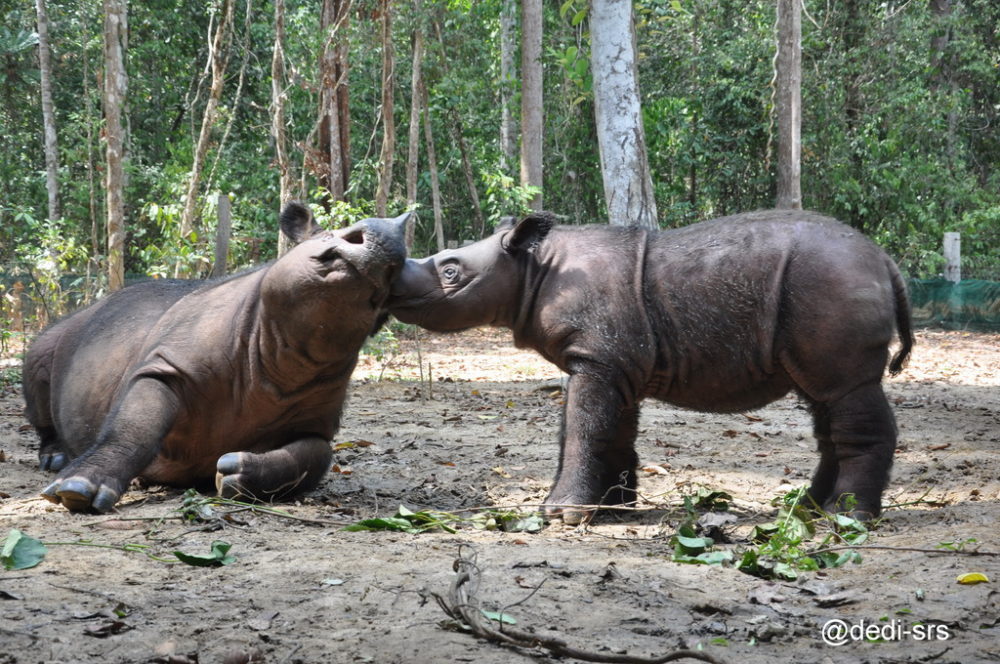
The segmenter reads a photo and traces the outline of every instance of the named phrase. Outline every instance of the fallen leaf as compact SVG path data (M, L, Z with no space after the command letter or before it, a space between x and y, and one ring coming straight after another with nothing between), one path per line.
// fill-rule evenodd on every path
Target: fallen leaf
M90 636L100 638L104 638L108 636L123 633L134 628L121 621L114 620L105 622L99 625L88 625L84 630L84 634Z
M976 572L977 573L968 573L957 576L957 582L964 585L972 585L980 583L989 582L988 578L985 574Z
M263 631L270 628L273 620L279 613L278 611L270 610L262 612L253 618L252 618L247 621L247 626L256 631Z

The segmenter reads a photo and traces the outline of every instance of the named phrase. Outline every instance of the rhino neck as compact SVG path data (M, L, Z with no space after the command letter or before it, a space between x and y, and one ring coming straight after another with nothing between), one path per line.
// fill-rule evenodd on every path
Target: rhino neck
M542 295L544 287L552 269L561 262L561 252L550 242L545 242L533 252L523 257L522 273L524 278L516 280L517 285L507 306L498 312L498 321L493 325L512 329L515 345L522 348L533 348L540 351L538 329L540 308L545 305Z
M350 315L313 317L280 305L272 310L262 303L258 316L254 341L257 352L257 362L267 380L284 392L295 391L310 383L349 376L356 363L358 353L372 325L364 316L357 316L352 321Z

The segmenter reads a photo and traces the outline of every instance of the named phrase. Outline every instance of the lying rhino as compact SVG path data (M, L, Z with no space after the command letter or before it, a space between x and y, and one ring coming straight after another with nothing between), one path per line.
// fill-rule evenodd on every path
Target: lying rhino
M408 259L389 300L390 312L400 320L440 332L486 325L511 328L517 347L533 348L570 375L563 419L559 466L546 511L576 524L590 512L568 506L624 503L633 500L638 459L634 447L641 400L649 396L686 408L711 412L739 412L761 407L794 390L811 406L821 458L810 488L811 499L828 511L843 511L847 493L856 497L855 516L877 516L893 457L896 438L895 419L880 385L895 328L902 344L888 368L899 373L913 345L905 285L893 260L857 232L833 219L803 211L765 211L727 217L674 230L656 232L609 226L555 227L551 214L533 214L477 243L419 260Z
M404 260L403 220L368 219L340 232L321 231L306 207L292 202L281 213L282 231L299 244L276 262L218 281L148 281L124 289L48 327L29 348L24 365L25 412L42 440L39 455L41 469L59 471L57 478L41 495L72 510L110 511L134 477L150 483L185 486L216 483L220 495L278 499L315 488L331 465L331 439L337 429L349 379L364 339L385 320L384 302Z

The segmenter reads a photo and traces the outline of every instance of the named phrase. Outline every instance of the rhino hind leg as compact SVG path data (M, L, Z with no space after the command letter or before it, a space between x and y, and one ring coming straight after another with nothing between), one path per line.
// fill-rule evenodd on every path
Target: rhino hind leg
M832 513L849 511L856 518L867 520L877 517L881 511L881 495L888 481L896 443L897 432L894 416L880 384L872 383L858 388L834 402L813 405L815 430L821 458L809 490L810 501L825 511Z
M332 449L328 440L318 437L305 437L281 447L264 453L256 453L244 451L228 453L220 457L217 463L216 488L220 496L228 498L244 498L266 502L284 499L316 488L329 469L332 458Z

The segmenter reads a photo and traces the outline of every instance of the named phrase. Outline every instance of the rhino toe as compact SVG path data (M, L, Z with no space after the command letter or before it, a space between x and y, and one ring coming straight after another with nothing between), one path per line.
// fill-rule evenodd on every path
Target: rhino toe
M97 486L89 479L78 476L75 476L55 481L42 491L42 496L53 503L61 504L70 511L93 511L104 513L111 511L120 497L118 492L105 485Z
M216 486L217 492L220 497L232 499L247 495L244 489L241 474L244 470L243 452L233 452L222 455L217 461Z
M41 470L57 472L63 469L69 461L68 456L64 453L60 452L58 453L52 453L40 454L39 459L39 466Z

